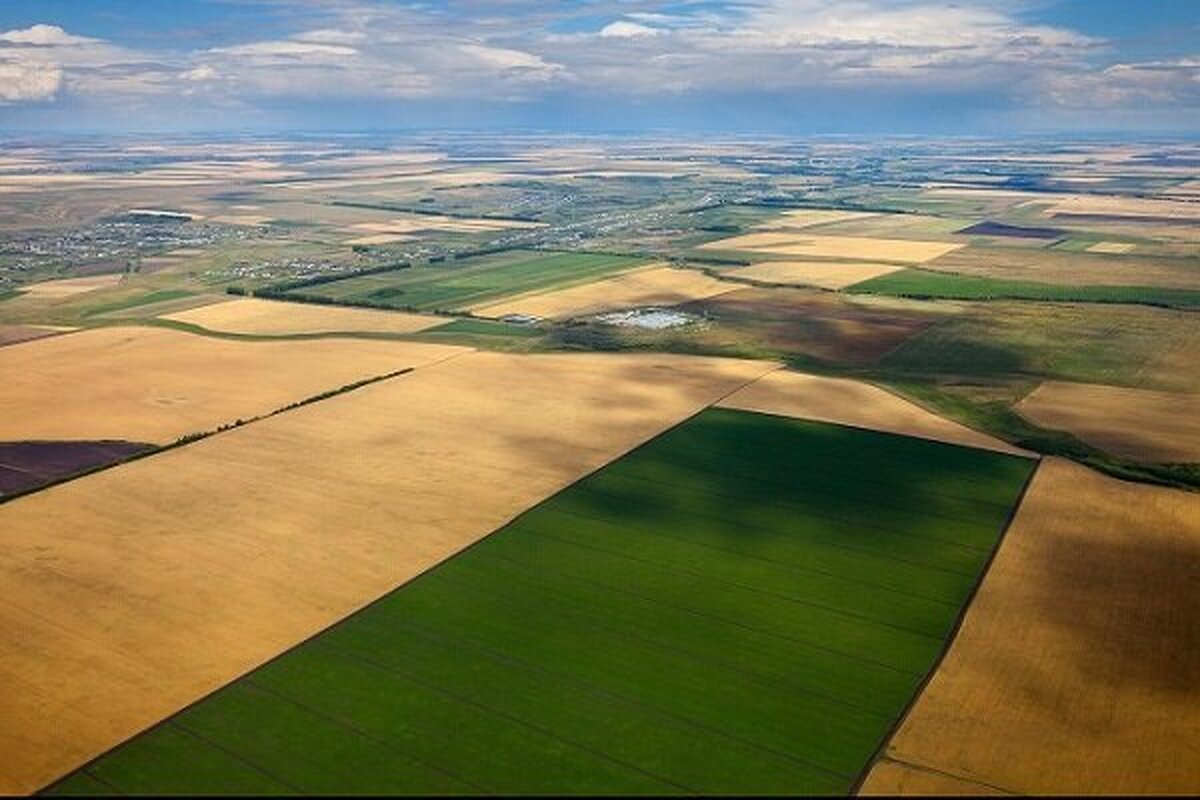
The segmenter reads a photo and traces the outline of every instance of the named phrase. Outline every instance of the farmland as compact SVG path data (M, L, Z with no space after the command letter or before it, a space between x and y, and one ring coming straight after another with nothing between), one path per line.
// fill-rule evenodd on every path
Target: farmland
M0 440L90 440L119 439L166 444L186 435L207 432L234 421L268 414L287 405L366 378L430 363L464 352L458 347L398 342L290 341L245 342L214 339L165 329L112 327L76 332L0 348L0 368L7 377L0 392L8 411L0 421Z
M738 285L720 281L695 271L663 267L626 273L587 284L537 295L527 296L473 309L476 314L495 317L517 314L548 318L565 318L631 307L659 305L672 306L721 294L737 289Z
M334 301L418 310L453 309L483 305L503 297L542 290L566 284L582 283L644 263L631 257L585 253L565 253L512 251L436 265L394 271L326 283L316 287L295 290L288 294L330 299Z
M91 764L50 792L106 789L134 793L362 791L384 793L841 793L850 788L936 658L1033 465L1025 459L901 437L728 410L706 412L520 516L500 531L343 622Z
M807 285L830 289L839 289L855 285L876 277L894 272L902 268L892 265L863 262L785 261L766 261L727 271L728 276L766 283Z
M1044 427L1068 431L1099 448L1130 459L1156 462L1200 463L1200 394L1162 392L1140 389L1047 381L1024 399L1015 407L1021 415Z
M211 330L231 333L257 335L276 335L345 332L390 333L400 334L416 332L445 323L442 319L398 312L385 312L363 309L291 304L246 298L207 306L202 308L164 315L165 319L192 324Z
M0 673L23 690L0 694L0 742L6 755L0 775L0 793L30 792L324 628L501 526L539 501L775 367L771 364L665 355L515 355L463 352L453 358L0 504ZM352 346L396 343L351 341Z
M864 784L864 793L930 792L946 777L968 795L989 787L1016 794L1107 793L1188 793L1200 779L1200 753L1194 731L1200 708L1195 689L1200 676L1193 656L1200 643L1197 604L1179 601L1191 594L1200 547L1200 497L1192 493L1118 482L1066 461L1048 459L1039 470L946 660L888 747L884 759Z
M960 244L924 241L821 235L772 231L745 235L708 243L702 249L726 251L742 251L791 257L817 257L877 261L887 263L914 264L934 259L959 248Z
M850 287L849 291L928 299L933 298L976 300L1008 299L1067 302L1124 303L1166 306L1191 307L1200 305L1200 290L1171 289L1162 287L1105 285L1091 286L1068 286L1030 281L1006 280L911 269L874 277Z
M512 794L780 794L868 792L1197 791L1194 595L1200 270L1195 141L968 138L502 134L415 130L411 133L15 138L0 157L0 780L0 793L170 792ZM377 53L332 27L282 47L348 63ZM233 70L193 86L198 98L236 85ZM594 36L596 43L642 49L666 39ZM512 91L526 92L539 70L514 64ZM64 93L78 91L81 68L64 62Z

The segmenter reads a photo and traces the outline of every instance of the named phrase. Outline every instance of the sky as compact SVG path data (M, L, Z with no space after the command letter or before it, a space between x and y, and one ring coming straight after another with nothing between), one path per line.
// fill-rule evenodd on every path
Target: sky
M879 134L1165 133L1190 135L1200 131L1200 0L673 0L425 0L0 0L0 129L28 131L234 131L279 130L530 129L571 132L676 131Z

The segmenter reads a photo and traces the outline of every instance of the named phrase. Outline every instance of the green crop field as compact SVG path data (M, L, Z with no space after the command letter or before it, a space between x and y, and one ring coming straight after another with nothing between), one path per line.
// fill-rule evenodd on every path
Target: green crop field
M709 410L551 498L491 536L318 636L114 750L49 789L49 793L330 793L801 794L849 792L937 660L1035 464L1030 460L918 439L737 411Z
M627 256L589 253L514 250L492 254L351 278L297 290L299 294L328 298L336 301L421 310L454 309L480 304L506 296L591 280L639 265L643 260Z
M848 292L930 299L987 300L1000 299L1071 302L1120 303L1183 307L1200 306L1200 291L1147 286L1116 286L1098 285L1072 286L1020 280L1007 280L914 269L908 269L873 278L849 287Z

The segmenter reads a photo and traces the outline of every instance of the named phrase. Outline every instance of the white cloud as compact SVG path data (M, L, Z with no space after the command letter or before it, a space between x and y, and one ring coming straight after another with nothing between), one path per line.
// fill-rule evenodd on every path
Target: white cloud
M661 29L626 20L617 20L603 27L599 32L599 36L603 38L641 38L658 36L662 33Z
M466 44L459 47L461 52L488 66L504 70L515 70L553 71L559 67L548 63L541 57L524 51L473 44Z
M36 24L28 28L7 31L0 34L0 41L11 43L38 46L66 46L91 43L97 40L70 34L59 26L43 24Z
M34 102L54 100L61 87L63 78L62 69L56 64L41 62L34 62L0 61L0 103Z
M211 64L204 64L183 73L181 77L185 80L197 82L203 82L215 80L220 77L218 72Z

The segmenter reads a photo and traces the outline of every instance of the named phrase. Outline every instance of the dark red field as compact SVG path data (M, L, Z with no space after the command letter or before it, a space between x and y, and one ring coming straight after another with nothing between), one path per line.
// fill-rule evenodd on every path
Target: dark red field
M50 482L98 467L115 463L152 448L149 444L121 441L62 441L58 442L16 442L0 443L0 497L24 492Z

